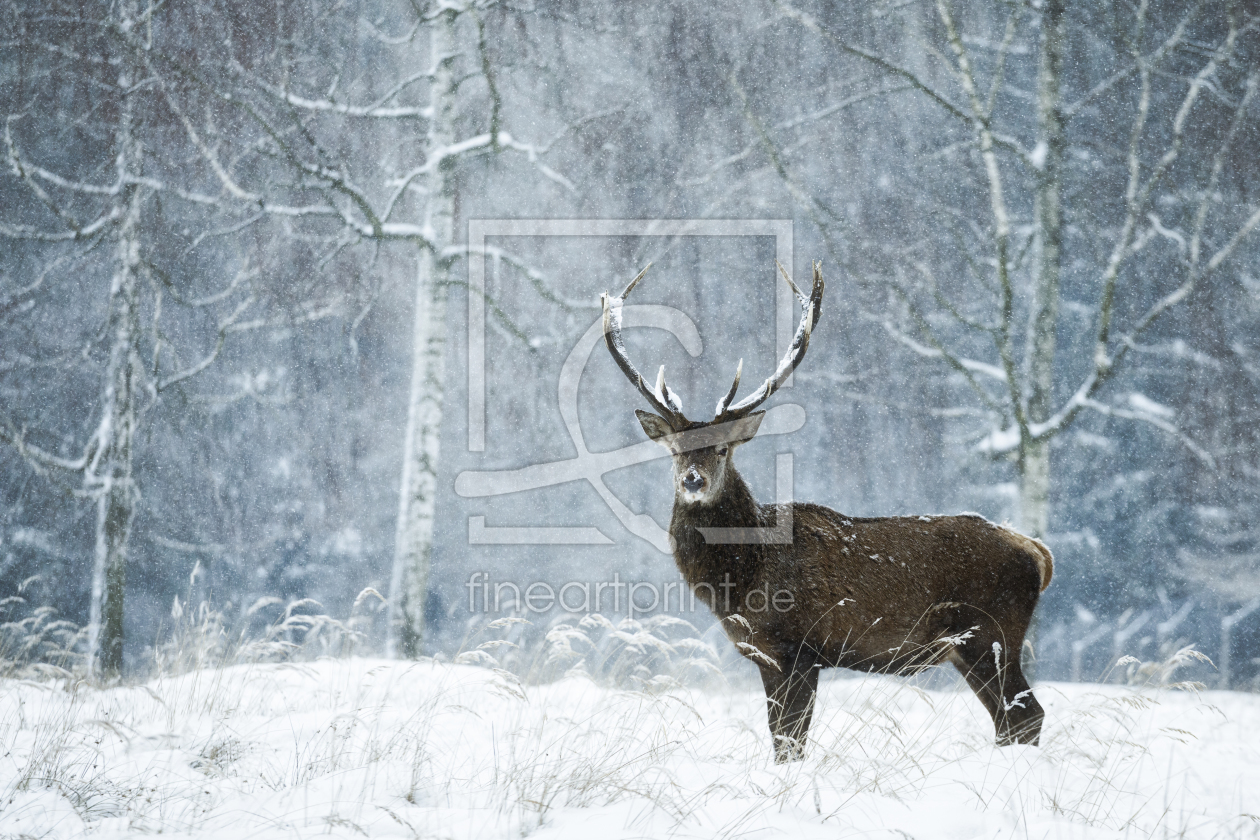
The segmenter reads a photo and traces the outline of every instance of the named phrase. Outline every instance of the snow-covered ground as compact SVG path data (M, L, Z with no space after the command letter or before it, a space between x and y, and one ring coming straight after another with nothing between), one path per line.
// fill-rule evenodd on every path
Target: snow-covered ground
M974 696L963 691L927 691L893 678L849 677L824 682L807 761L777 768L772 762L761 694L755 686L651 693L612 690L572 677L549 685L523 686L507 673L461 665L352 659L296 665L255 665L200 671L139 686L99 690L7 680L0 684L0 837L127 837L158 832L175 837L286 838L308 837L563 838L967 838L1260 837L1260 696L1043 683L1036 691L1048 714L1042 747L993 748L991 725Z

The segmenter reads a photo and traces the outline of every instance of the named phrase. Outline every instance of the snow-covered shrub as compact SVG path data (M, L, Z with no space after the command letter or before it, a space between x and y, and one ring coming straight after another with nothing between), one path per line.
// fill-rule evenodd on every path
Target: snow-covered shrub
M21 582L16 594L0 599L0 677L29 678L67 677L82 669L85 631L66 620L57 619L55 610L49 606L32 607L24 594L38 578L32 577Z
M674 616L658 615L641 620L625 618L615 624L600 613L582 615L562 615L544 627L520 618L501 618L490 622L473 636L496 635L456 655L454 662L506 670L531 683L545 683L570 675L584 675L601 685L657 691L682 684L699 686L723 682L719 654L690 622Z
M322 605L310 598L287 602L275 597L261 597L246 609L234 610L230 602L220 608L205 600L191 608L177 596L172 603L170 628L152 649L136 676L155 674L173 675L201 669L255 662L308 661L323 657L342 657L364 652L367 626L373 621L367 609L385 602L375 589L367 588L357 596L348 618L341 620L320 612ZM38 578L29 578L20 585L17 593L0 599L0 677L27 679L58 679L87 675L86 641L89 629L58 618L50 606L32 607L25 593Z
M1177 649L1161 661L1142 661L1132 656L1123 656L1115 663L1114 670L1120 674L1129 686L1140 687L1157 687L1201 691L1206 687L1203 683L1191 681L1174 680L1176 673L1191 665L1202 663L1215 667L1208 656L1195 649L1195 645L1191 644Z
M368 587L357 596L348 619L343 621L317 611L323 606L310 598L286 603L275 597L263 597L234 615L230 602L220 610L205 600L191 610L176 597L171 610L172 627L169 636L154 649L154 667L161 673L171 674L242 663L306 660L330 656L349 656L361 648L366 639L363 625L371 620L363 614L365 604L384 601L377 591Z

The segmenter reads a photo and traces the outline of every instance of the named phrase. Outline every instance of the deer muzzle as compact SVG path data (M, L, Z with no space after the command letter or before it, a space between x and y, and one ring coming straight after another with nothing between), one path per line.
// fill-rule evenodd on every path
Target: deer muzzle
M684 490L690 493L699 493L705 486L706 480L695 467L690 467L684 475L681 483Z

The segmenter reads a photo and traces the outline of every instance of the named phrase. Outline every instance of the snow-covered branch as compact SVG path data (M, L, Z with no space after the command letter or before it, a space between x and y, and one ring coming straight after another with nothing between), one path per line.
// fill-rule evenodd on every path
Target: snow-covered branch
M92 236L120 217L118 205L112 205L106 212L87 224L80 223L45 191L32 175L22 158L12 136L11 127L14 117L10 116L5 122L4 135L9 165L14 174L48 210L64 223L69 230L61 231L49 231L28 225L16 225L0 222L0 235L8 238L52 242L81 240Z
M406 191L412 188L416 180L436 170L444 161L468 155L484 154L495 151L491 133L483 133L446 146L430 149L423 164L413 168L394 180L387 182L394 190L386 203L382 218L390 218L398 201ZM571 181L541 162L540 156L547 152L548 146L542 147L516 140L509 132L498 132L498 147L524 153L529 161L543 176L565 188L568 192L576 192L576 188Z
M258 87L283 102L302 110L332 113L348 116L378 119L429 119L432 115L432 109L427 106L408 106L388 104L414 83L433 79L433 71L427 70L405 77L373 102L362 105L339 102L333 99L314 99L298 95L287 89L274 86L260 81Z
M1253 73L1248 80L1246 92L1235 110L1230 126L1214 156L1208 179L1203 187L1188 248L1187 277L1173 290L1156 301L1118 341L1115 350L1110 353L1107 338L1113 302L1115 283L1121 259L1114 249L1104 275L1106 282L1100 308L1100 325L1094 353L1093 368L1072 397L1051 419L1061 427L1071 421L1097 391L1117 370L1118 365L1146 331L1165 313L1186 299L1203 279L1229 258L1242 240L1260 224L1260 205L1256 207L1230 239L1209 258L1204 268L1200 268L1200 248L1210 202L1227 156L1249 106L1260 85L1260 73ZM1142 210L1135 195L1139 171L1134 141L1130 147L1129 209L1125 225L1132 227L1137 212ZM1173 145L1161 160L1168 159L1177 147L1182 127L1191 107L1196 90L1192 86L1178 112ZM1232 46L1235 29L1231 29L1231 35L1214 54L1208 65L1212 68L1223 59L1222 51L1228 45ZM1117 248L1128 233L1123 230ZM1207 78L1202 70L1196 79ZM1145 94L1143 104L1150 98Z
M555 285L543 274L520 257L510 252L494 246L484 246L480 248L473 248L465 245L455 244L443 250L441 254L442 258L487 257L509 264L524 274L542 298L569 311L600 310L601 306L599 302L587 299L577 299L569 298L556 291Z
M1010 223L999 163L993 150L994 138L989 122L989 116L980 97L973 68L967 51L962 41L947 0L937 0L937 10L956 60L956 71L971 109L971 120L984 166L988 188L996 275L1001 296L1000 325L993 337L1004 372L1010 405L1017 425L1023 430L1028 426L1021 382L1017 376L1012 331L1014 296L1009 255Z
M921 357L932 359L942 359L954 367L971 373L975 373L1003 383L1007 382L1006 372L999 366L956 355L940 347L923 345L902 332L890 321L886 319L880 324L892 338Z
M1138 221L1145 213L1153 192L1180 154L1188 118L1206 82L1233 53L1240 33L1232 19L1228 34L1199 71L1189 86L1173 119L1167 147L1145 179L1142 175L1142 142L1150 109L1151 93L1151 69L1144 61L1135 44L1134 51L1139 73L1140 89L1138 108L1130 134L1128 149L1128 181L1125 198L1126 206L1125 218L1111 251L1102 279L1103 290L1100 301L1098 333L1095 342L1094 361L1096 369L1102 371L1113 366L1113 360L1107 357L1116 286L1122 265L1130 253ZM1196 279L1192 271L1183 292L1179 289L1154 308L1149 315L1148 324L1163 311L1183 298L1192 289ZM1144 324L1137 331L1146 329ZM1130 337L1136 337L1131 330Z
M1212 455L1181 430L1171 419L1174 412L1138 394L1131 394L1129 398L1132 408L1123 408L1107 404L1091 398L1078 391L1064 408L1048 421L1029 425L1029 432L1035 440L1047 440L1067 427L1069 417L1074 417L1077 410L1086 409L1105 416L1146 423L1175 437L1210 469L1216 469L1216 463ZM983 438L976 447L977 452L990 455L1008 454L1017 451L1022 443L1018 429L1008 426L1000 429L995 429Z
M1139 408L1125 409L1109 405L1093 400L1087 400L1084 405L1090 410L1104 415L1146 423L1174 436L1210 469L1216 469L1215 459L1177 426L1160 414ZM1133 398L1141 396L1136 394L1130 396L1130 402L1137 406L1142 405L1142 401Z

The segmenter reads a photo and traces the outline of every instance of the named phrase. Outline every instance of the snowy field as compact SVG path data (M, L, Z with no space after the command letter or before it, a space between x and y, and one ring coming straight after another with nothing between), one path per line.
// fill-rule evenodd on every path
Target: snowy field
M825 681L807 761L780 768L772 763L761 692L753 686L649 693L608 689L575 677L542 686L523 686L505 672L462 665L347 659L296 665L253 665L199 671L134 687L101 690L6 679L0 686L0 838L124 837L157 832L172 837L260 838L339 837L468 838L933 838L1260 838L1260 696L1045 683L1036 690L1048 714L1042 747L995 748L990 721L969 691L926 691L892 678L851 677Z

